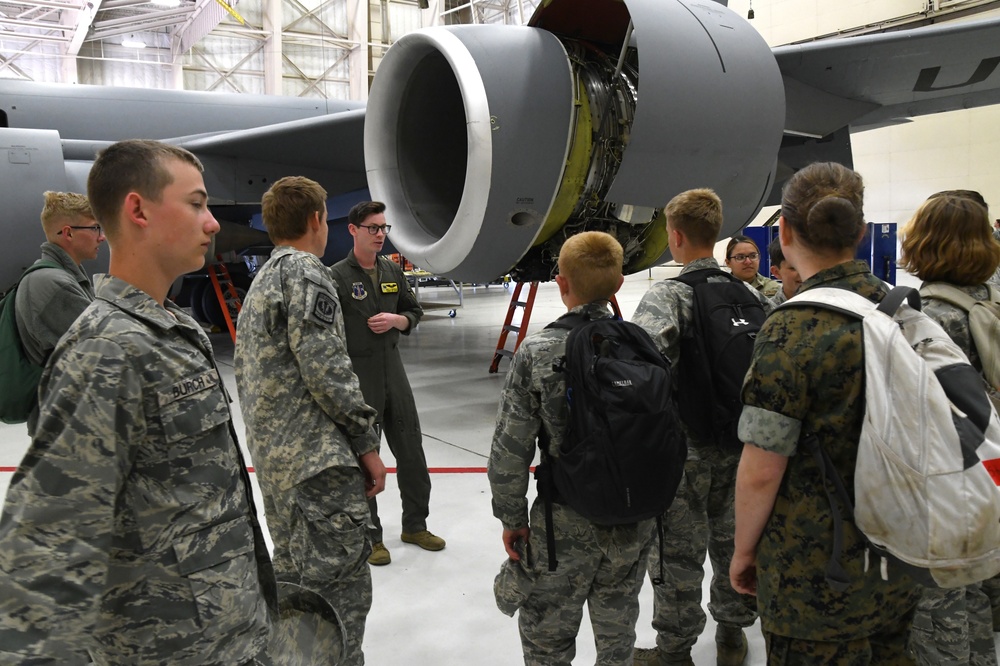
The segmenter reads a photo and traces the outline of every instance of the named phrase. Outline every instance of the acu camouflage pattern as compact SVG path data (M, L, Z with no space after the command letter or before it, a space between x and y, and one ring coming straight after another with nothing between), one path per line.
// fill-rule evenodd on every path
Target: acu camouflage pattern
M664 528L663 585L654 586L654 609L652 626L657 632L657 646L665 653L683 653L695 644L706 624L706 616L701 601L706 546L713 566L709 610L718 623L746 627L756 620L753 597L738 594L729 583L729 567L733 552L735 475L740 456L740 450L726 451L711 443L701 442L686 431L688 453L684 476L674 501L665 514ZM653 285L642 298L631 320L648 331L662 353L675 365L680 359L681 339L694 328L694 288L673 279L665 279ZM713 257L692 260L679 274L720 266ZM654 540L647 563L651 577L658 576L660 564L659 550ZM773 306L758 290L749 289L761 302L767 313ZM711 282L727 280L721 277L710 277Z
M558 565L556 572L548 572L547 530L542 499L535 500L529 519L526 495L529 481L529 467L535 455L536 440L543 427L550 438L552 453L557 456L568 419L564 376L552 370L553 361L564 355L568 329L545 329L526 338L515 353L501 396L488 467L494 514L508 530L531 526L528 584L521 580L521 590L496 589L499 602L512 597L520 602L519 627L525 664L541 666L569 665L575 654L575 640L583 614L583 602L587 603L597 645L597 664L630 664L638 610L638 596L655 520L614 527L594 525L567 506L553 503L553 525ZM603 302L576 307L571 312L584 312L594 319L611 317Z
M232 431L227 396L214 363L209 342L199 325L170 303L167 311L143 292L114 277L101 276L96 299L63 337L41 379L40 395L44 396L34 440L9 488L0 531L0 663L89 663L88 652L98 664L152 664L227 665L247 663L265 647L275 590L266 547L256 519L245 464Z
M757 337L752 364L743 391L744 410L739 430L742 440L789 458L788 466L757 549L758 606L764 631L781 636L813 641L848 642L881 633L903 618L908 625L920 591L908 577L890 567L888 581L882 581L877 564L865 573L865 542L844 512L844 549L841 560L852 583L844 592L837 592L826 582L825 571L833 546L833 524L830 504L823 490L820 470L812 456L798 451L799 434L814 433L841 475L849 493L853 494L854 470L864 410L864 370L860 320L833 311L805 306L776 311L768 319ZM886 285L872 275L866 263L853 260L819 272L804 283L798 293L820 286L847 288L878 303L887 292Z
M347 649L342 663L363 664L361 645L367 613L371 604L371 575L366 561L371 549L366 534L370 521L364 490L364 478L356 456L375 450L378 443L373 427L376 411L365 403L347 353L339 301L330 273L314 255L279 245L254 280L239 317L235 359L237 386L247 429L247 439L263 495L269 529L274 545L274 565L278 580L299 585L319 594L336 609L345 627Z
M993 580L956 589L925 588L915 614L911 636L911 646L919 664L927 666L957 666L964 663L973 666L996 666L997 660L993 634L993 623L990 599L985 591ZM970 331L968 314L960 308L935 298L924 298L922 311L936 321L962 350L976 369L982 372L982 365ZM978 300L988 298L988 289L985 285L967 286L952 285Z
M756 273L753 279L748 284L756 290L763 294L766 298L771 299L781 290L781 283L773 279L766 277L759 273Z

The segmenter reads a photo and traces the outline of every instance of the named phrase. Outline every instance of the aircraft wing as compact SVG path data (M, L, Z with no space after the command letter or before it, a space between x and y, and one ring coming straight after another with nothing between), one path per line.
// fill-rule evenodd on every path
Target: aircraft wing
M365 110L363 108L335 114L203 136L173 138L166 141L185 148L200 156L216 156L252 160L266 158L275 162L320 169L348 172L364 173L363 131Z
M845 126L858 130L904 122L908 117L1000 103L1000 17L972 22L940 25L903 31L822 41L774 48L773 53L785 82L786 104L786 131L811 136L823 137Z
M711 187L724 201L723 239L749 223L763 206L779 202L781 186L794 171L816 160L830 160L852 165L850 131L897 123L915 115L1000 103L1000 22L998 18L770 48L747 21L720 4L695 0L549 0L539 5L526 28L504 26L440 26L404 35L385 54L371 88L365 127L366 168L372 197L386 202L394 227L393 244L415 264L455 279L480 282L508 272L518 280L548 280L564 239L586 229L615 234L625 250L625 272L640 271L669 258L662 208L675 194L693 187Z

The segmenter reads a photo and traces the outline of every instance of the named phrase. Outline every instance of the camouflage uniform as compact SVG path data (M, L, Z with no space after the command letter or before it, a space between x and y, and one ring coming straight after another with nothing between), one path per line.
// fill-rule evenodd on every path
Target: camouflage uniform
M236 381L247 430L247 439L263 495L268 525L274 544L274 562L277 579L320 593L338 612L345 628L346 648L343 664L365 663L361 646L372 593L367 532L370 522L358 456L376 449L378 442L373 429L375 410L364 403L344 342L344 329L336 290L327 268L314 255L280 245L260 270L245 299L239 319L235 357Z
M777 281L757 273L752 280L748 284L769 299L773 298L781 289L781 283Z
M62 335L95 298L94 289L90 279L84 271L63 248L50 242L41 244L41 258L34 263L45 262L58 264L62 269L40 269L25 276L18 287L15 304L17 328L25 355L36 365L43 366ZM33 434L37 421L37 403L28 416L27 422L29 435Z
M983 590L990 581L956 589L925 588L914 618L911 636L911 646L919 664L930 666L957 666L964 663L973 666L997 666L997 659L993 636L993 623L990 600ZM971 336L967 312L944 301L928 298L923 301L923 312L940 324L966 355L977 370L982 371L982 363ZM955 286L974 298L983 300L989 296L987 286Z
M557 455L568 419L564 376L552 370L553 361L565 354L566 329L546 329L525 338L514 356L501 396L488 469L493 499L493 512L507 530L531 526L528 575L531 580L531 589L523 590L518 621L525 664L541 666L569 665L575 654L575 640L586 601L597 644L597 665L631 664L636 622L639 613L638 596L644 573L643 564L651 542L654 520L613 527L594 525L565 504L553 503L553 526L558 564L556 571L548 572L547 529L543 500L536 498L529 517L526 495L537 436L543 428L550 439L550 453ZM604 305L595 303L574 308L571 312L587 312L592 318L611 317ZM511 595L512 590L498 590L498 597Z
M232 428L227 395L214 363L210 343L199 325L171 303L166 310L143 292L118 279L100 275L96 301L80 316L57 346L40 382L41 415L32 445L11 482L0 527L0 663L24 663L31 657L49 658L29 663L88 664L87 651L98 664L145 664L234 665L247 663L266 645L270 605L276 609L273 574L252 501L248 474Z
M821 447L828 453L850 493L854 486L854 470L864 410L864 364L860 321L834 311L807 306L779 310L770 316L758 335L743 394L744 409L738 433L743 441L790 458L771 513L757 547L757 596L763 631L770 644L769 663L818 663L836 653L837 663L912 664L906 652L906 637L920 590L905 574L890 568L888 581L882 580L878 565L865 572L865 543L856 528L845 517L842 561L850 583L844 592L835 591L826 580L825 569L833 548L832 513L815 458L799 452L798 441L802 433L816 434ZM845 288L878 302L887 290L863 261L853 260L819 272L804 283L798 292L821 286Z
M736 593L729 581L729 567L733 553L735 476L741 449L724 449L714 444L700 441L687 433L688 454L684 475L674 501L665 515L663 553L664 585L654 586L654 609L652 626L657 632L657 645L663 654L682 654L691 649L704 629L706 616L701 604L706 546L713 569L708 608L717 623L734 627L748 627L756 620L753 597ZM679 359L681 341L694 327L693 288L677 280L667 279L657 283L644 295L631 320L648 331L662 353L675 365ZM681 274L719 266L713 257L692 261L682 269ZM659 574L659 550L654 541L647 565L649 572ZM748 289L760 300L766 312L772 305L758 290Z
M419 421L413 394L397 347L400 334L409 335L423 316L423 312L401 268L385 257L377 256L378 284L374 286L370 276L358 263L352 250L347 258L334 265L331 269L342 305L348 351L366 402L377 410L386 441L396 461L397 479L402 501L402 533L415 533L426 530L431 483L423 448ZM373 333L366 324L369 318L382 311L406 316L410 326L404 331L393 328L382 334ZM369 503L374 529L370 537L374 543L383 542L382 526L378 516L376 498L370 498Z

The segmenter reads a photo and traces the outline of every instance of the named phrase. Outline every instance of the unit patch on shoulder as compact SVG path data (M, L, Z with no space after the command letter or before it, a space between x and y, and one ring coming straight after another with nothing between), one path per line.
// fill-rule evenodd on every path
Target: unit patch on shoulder
M393 282L391 283L381 283L381 289L382 293L386 294L391 293L398 293L399 289L399 283Z
M352 297L357 300L364 300L368 295L363 282L354 282L352 285Z
M336 305L334 299L327 293L323 291L318 291L316 297L312 312L315 317L321 321L328 324L333 323L336 311Z

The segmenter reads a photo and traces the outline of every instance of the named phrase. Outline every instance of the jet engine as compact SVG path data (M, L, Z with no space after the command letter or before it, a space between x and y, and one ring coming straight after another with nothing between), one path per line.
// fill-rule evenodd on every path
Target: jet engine
M662 208L673 195L694 187L711 187L724 200L724 238L750 222L765 202L774 182L775 160L783 132L785 105L781 74L767 44L747 22L722 5L706 0L553 0L541 5L527 27L488 25L433 27L404 35L385 54L371 88L365 123L365 157L371 196L386 203L395 246L418 267L463 281L484 282L509 272L520 280L549 280L562 242L582 230L601 230L615 235L625 248L625 272L638 271L669 258Z

